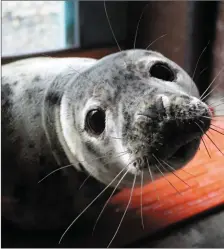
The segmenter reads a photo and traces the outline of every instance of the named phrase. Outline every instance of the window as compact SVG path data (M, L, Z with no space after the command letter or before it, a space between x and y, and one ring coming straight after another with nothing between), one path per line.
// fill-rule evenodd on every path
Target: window
M94 48L116 46L114 39L107 20L103 1L88 1L71 0L67 1L2 1L2 57L18 56L32 54L40 54L46 52L74 48ZM127 16L127 2L113 2L107 1L106 5L109 18L119 44L121 44L126 40L127 26L126 22Z
M78 30L75 26L77 17L78 16L77 1L2 1L2 56L23 54L62 49L72 46L75 47L79 46L78 39Z

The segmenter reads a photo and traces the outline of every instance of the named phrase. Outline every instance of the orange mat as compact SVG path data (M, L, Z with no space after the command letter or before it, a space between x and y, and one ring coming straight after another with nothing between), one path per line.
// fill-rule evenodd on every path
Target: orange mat
M175 172L178 177L172 174L166 176L167 179L161 178L147 185L143 189L142 198L143 206L142 210L145 223L147 227L147 234L152 233L171 224L178 222L224 203L224 122L224 118L215 118L218 120L212 123L217 127L211 126L220 132L219 133L211 129L207 133L215 143L217 147L205 136L203 138L209 151L211 158L209 157L207 152L203 143L201 143L200 148L193 160L182 169ZM130 189L121 192L112 199L111 203L118 207L122 213L126 207L130 196ZM140 218L141 212L140 204L141 196L141 189L137 187L134 191L131 203L129 208L136 209L136 213ZM221 152L216 148L218 147L221 151ZM170 184L167 180L169 180L172 184Z

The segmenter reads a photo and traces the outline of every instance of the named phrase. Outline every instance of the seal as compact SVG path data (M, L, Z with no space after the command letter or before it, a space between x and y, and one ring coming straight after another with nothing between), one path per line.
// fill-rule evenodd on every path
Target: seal
M121 189L133 186L133 177L144 172L144 183L151 181L153 177L160 177L164 169L179 169L192 159L198 149L202 135L209 129L211 113L207 105L200 100L196 85L185 71L175 63L158 52L138 49L134 49L111 54L99 60L84 58L40 58L26 59L2 66L2 197L6 200L2 206L2 213L4 218L23 228L33 228L48 229L66 227L105 186ZM90 174L90 178L80 190L83 179ZM55 170L57 171L46 179L38 183L43 177ZM98 204L94 207L99 209Z

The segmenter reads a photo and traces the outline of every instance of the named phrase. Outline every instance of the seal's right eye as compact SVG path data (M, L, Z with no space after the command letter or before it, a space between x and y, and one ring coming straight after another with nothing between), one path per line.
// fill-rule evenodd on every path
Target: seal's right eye
M90 132L95 135L99 135L104 131L105 127L105 112L103 110L99 109L95 109L90 111L87 113L85 124L86 130Z
M166 81L174 81L175 77L173 70L165 63L159 62L156 63L152 66L150 70L150 74L152 77L160 79Z

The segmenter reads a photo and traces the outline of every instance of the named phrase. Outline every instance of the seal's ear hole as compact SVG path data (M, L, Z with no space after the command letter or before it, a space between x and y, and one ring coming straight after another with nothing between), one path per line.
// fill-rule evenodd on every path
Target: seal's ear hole
M85 125L87 131L90 132L95 135L99 135L104 131L105 127L105 112L103 110L99 109L93 109L95 110L90 110L87 114L86 118Z
M166 81L172 81L176 78L175 77L173 70L166 64L161 62L159 62L155 63L151 68L150 71L150 75L153 77Z

